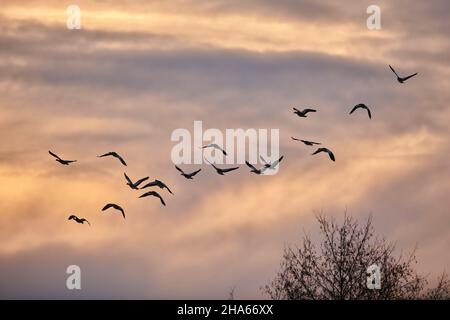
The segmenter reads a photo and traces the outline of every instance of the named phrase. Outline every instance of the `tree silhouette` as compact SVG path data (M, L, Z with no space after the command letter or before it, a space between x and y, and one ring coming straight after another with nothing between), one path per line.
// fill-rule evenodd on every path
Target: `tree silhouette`
M436 286L430 288L427 278L420 275L414 269L416 259L414 251L407 256L395 255L395 245L379 238L374 236L371 216L364 225L360 226L356 220L346 215L341 226L334 221L319 214L317 218L320 228L320 233L322 240L319 246L315 245L309 236L304 236L301 247L286 247L281 264L281 268L274 280L262 289L271 299L285 299L289 300L308 299L442 299L450 299L450 282L445 273L439 278ZM367 270L369 266L376 264L380 269L381 289L369 289L367 284L369 274Z

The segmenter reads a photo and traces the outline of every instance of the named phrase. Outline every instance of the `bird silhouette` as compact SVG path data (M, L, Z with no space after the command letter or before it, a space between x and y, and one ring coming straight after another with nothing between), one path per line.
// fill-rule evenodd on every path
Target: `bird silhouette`
M219 150L226 156L227 154L224 149L217 144L213 143L211 144L209 144L202 147L202 149L209 148L213 148Z
M335 161L335 157L331 150L330 150L327 148L319 148L311 155L315 155L319 153L324 152L328 153L329 156L332 161Z
M364 104L360 103L360 104L355 105L352 109L349 114L352 114L355 110L359 109L363 109L367 110L368 115L371 120L372 117L371 112L369 108Z
M317 112L317 110L308 108L306 109L300 110L294 107L293 109L295 114L296 114L300 117L307 117L307 114L311 112Z
M139 189L149 188L148 187L156 186L162 189L167 189L169 193L173 194L172 192L167 185L162 182L162 181L156 179L153 181L148 183Z
M418 74L417 72L408 76L404 77L400 77L391 65L389 65L390 68L396 76L399 83L403 83L407 80L417 75Z
M125 161L118 153L114 152L109 152L102 155L96 157L102 158L103 157L112 156L116 158L125 166L127 166L126 162Z
M211 165L216 171L219 175L224 175L224 173L225 173L239 169L239 167L225 168L224 169L220 168L217 167L206 159L204 160Z
M75 215L70 215L68 219L69 220L73 220L77 222L77 223L84 224L84 222L87 222L89 226L90 226L90 225L89 221L84 218L79 218Z
M182 169L175 165L175 167L180 173L181 171L181 175L185 177L187 179L193 179L194 176L202 170L200 169L199 169L191 173L185 173Z
M130 186L131 189L137 190L139 189L138 186L143 182L149 179L149 177L146 177L139 180L134 183L131 180L126 174L125 172L124 174L125 178L127 181L127 185Z
M305 145L310 146L316 145L320 145L321 143L314 142L306 140L299 139L294 137L291 137L292 140L299 141L303 142Z
M149 192L142 194L139 198L147 197L149 196L153 196L159 198L161 202L165 207L166 205L163 199L159 193L155 191L149 191Z
M102 209L102 211L104 211L110 208L113 208L121 212L123 216L124 220L125 218L125 213L122 207L116 204L112 203L109 203L105 205Z
M51 151L48 151L50 155L51 155L56 158L55 162L56 161L63 165L70 165L68 164L78 161L76 160L64 160L62 159L57 155Z
M284 157L285 156L282 156L277 160L275 162L271 163L267 161L260 155L260 158L261 160L264 164L264 169L263 171L267 169L274 169Z
M261 175L266 168L264 165L262 168L258 169L247 161L245 161L246 165L251 168L251 171L249 171L258 175Z

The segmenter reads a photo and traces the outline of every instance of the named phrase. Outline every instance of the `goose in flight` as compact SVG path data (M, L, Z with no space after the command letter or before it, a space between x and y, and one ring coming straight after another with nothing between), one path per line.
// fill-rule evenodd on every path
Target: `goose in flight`
M116 204L112 203L109 203L105 205L102 209L102 211L104 211L110 208L113 208L121 212L124 219L125 219L125 213L122 207Z
M202 149L209 148L213 148L219 150L226 156L228 154L223 150L224 149L217 144L213 143L211 144L209 144L202 147Z
M200 169L199 169L191 173L185 173L182 169L175 165L175 167L180 173L181 171L181 175L185 177L187 179L193 179L194 176L202 170Z
M89 226L90 226L90 225L89 221L84 218L79 218L75 215L70 215L68 219L69 220L73 220L77 222L77 223L84 224L84 222L87 222Z
M371 120L371 116L372 117L370 109L364 104L360 103L360 104L355 105L352 109L349 114L351 114L356 110L361 108L362 109L368 110L367 111L368 115Z
M126 174L125 172L124 174L125 178L127 181L127 185L130 186L131 189L137 190L139 189L138 187L140 184L150 178L148 177L146 177L139 180L134 183L131 180Z
M56 158L55 162L56 161L63 165L70 165L68 164L78 161L76 160L64 160L62 159L57 155L51 151L48 151L50 155L51 155Z
M308 108L306 109L300 110L294 107L293 109L295 114L296 114L300 117L307 117L307 113L313 112L317 112L317 110Z
M403 83L407 80L417 75L418 74L417 72L408 76L404 77L400 77L391 65L389 65L390 68L396 76L399 83Z
M102 155L96 157L102 158L103 157L112 156L116 158L125 166L127 166L126 162L125 161L118 153L114 152L109 152Z
M318 148L312 155L318 154L319 153L324 152L328 153L329 156L332 161L335 161L335 157L331 150L330 150L327 148Z
M153 196L159 198L161 202L165 207L166 205L163 199L159 193L155 191L150 191L148 192L143 194L138 198L141 198L149 196Z
M171 190L169 189L167 185L162 182L162 181L156 179L153 181L148 183L139 189L149 188L148 187L156 186L162 189L167 189L170 194L173 194Z
M275 162L271 163L267 161L260 155L260 158L263 163L264 163L264 167L265 169L263 171L266 169L274 169L284 157L285 156L282 156L277 160Z
M239 169L239 167L226 168L222 169L217 167L206 159L204 160L213 167L219 175L224 175L224 173L225 173Z
M250 168L251 168L251 171L249 171L258 175L260 175L264 172L266 168L265 166L259 169L258 169L247 161L245 161L246 165Z
M320 145L321 143L314 142L306 140L299 139L294 137L291 137L292 140L299 141L303 142L305 145L310 146L316 145Z

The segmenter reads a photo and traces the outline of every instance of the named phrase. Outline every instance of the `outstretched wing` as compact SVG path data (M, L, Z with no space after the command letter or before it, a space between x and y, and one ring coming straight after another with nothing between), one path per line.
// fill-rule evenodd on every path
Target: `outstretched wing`
M74 215L70 215L68 219L69 220L70 220L78 218Z
M306 109L305 110L304 108L303 113L306 114L310 112L315 112L318 110L308 108Z
M294 137L291 137L291 139L297 141L301 141L301 140Z
M115 157L125 166L127 166L126 162L125 161L118 153L114 152L112 152L111 155Z
M51 155L57 159L61 160L61 158L57 155L51 151L50 150L48 151L50 155Z
M413 74L403 78L403 81L405 81L417 75L419 73L415 73Z
M272 168L276 167L279 163L284 157L285 156L282 156L272 164L271 167Z
M351 114L356 110L361 107L359 105L355 105L352 109L349 114Z
M394 74L398 77L399 77L395 70L394 69L390 64L389 66L390 68Z
M175 164L175 168L180 172L183 174L185 174L183 170L177 166Z
M158 186L158 184L156 180L151 182L150 182L145 185L139 189L142 189L154 186Z
M372 117L371 111L370 110L367 106L366 109L368 113L369 118L371 119Z
M326 152L327 152L329 156L332 161L335 161L335 157L333 153L329 150L327 148Z
M114 204L108 203L110 204L105 205L102 209L102 211L104 211L112 207L114 207Z
M192 177L199 173L201 170L202 169L199 169L189 174L188 175Z
M83 218L80 220L83 224L83 222L87 222L90 227L91 225L90 223L87 219Z
M266 165L271 165L263 158L260 154L260 160Z
M143 182L149 179L149 177L145 177L145 178L140 179L137 181L136 181L135 185L136 187Z
M245 161L246 165L252 169L253 170L257 170L256 167L255 167L247 161Z
M134 184L133 183L129 177L128 177L126 173L124 173L125 178L130 185Z
M239 167L233 167L231 168L221 169L222 172L228 172L233 171L239 169Z
M319 153L325 151L323 148L319 148L313 153L311 154L314 155Z

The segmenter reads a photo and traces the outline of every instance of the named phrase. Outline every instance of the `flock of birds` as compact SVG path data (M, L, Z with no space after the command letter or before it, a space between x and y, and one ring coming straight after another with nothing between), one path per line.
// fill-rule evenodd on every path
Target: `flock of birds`
M124 175L127 184L133 190L141 190L153 187L157 187L160 189L166 189L169 193L173 195L173 193L167 185L160 180L156 179L141 186L150 177L144 177L133 182L125 172ZM251 169L250 172L259 175L263 175L268 170L272 170L277 167L284 157L282 156L274 162L267 161L261 156L259 157L264 166L257 168L246 160L246 165ZM235 170L239 169L239 167L221 168L209 161L205 157L205 161L214 168L218 175L222 175ZM113 203L108 203L102 208L102 212L111 209L115 210L125 218L125 211L120 205ZM117 158L123 166L128 166L123 157L116 152L113 151L97 156L98 158L111 157ZM143 198L152 196L158 198L163 206L166 206L164 199L157 191L151 190L140 195L139 198ZM293 107L293 113L302 118L306 118L309 113L317 112L317 110L309 108L301 110ZM319 147L311 154L327 153L332 162L336 160L335 156L331 150L325 147ZM369 119L373 117L371 111L365 104L361 103L354 106L348 114L352 114L359 109L367 111ZM201 171L201 169L188 173L175 165L176 168L184 178L191 180ZM57 162L67 166L74 163L78 160L67 160L63 159L51 151L48 153L54 157ZM396 76L399 83L403 83L407 80L419 74L415 73L405 77L400 77L391 65L388 66ZM87 219L78 217L73 213L67 218L81 224L87 223L89 225L91 224ZM212 148L222 152L223 156L227 156L226 152L219 144L212 143L204 146L201 148ZM292 140L301 142L307 146L313 146L320 145L322 143L291 137Z

